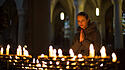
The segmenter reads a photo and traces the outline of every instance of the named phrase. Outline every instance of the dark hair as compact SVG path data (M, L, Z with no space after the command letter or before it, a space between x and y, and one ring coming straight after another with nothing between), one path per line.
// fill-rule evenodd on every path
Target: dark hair
M80 12L80 14L79 12L77 16L85 16L86 20L87 19L89 18L87 13L83 12Z
M81 12L77 14L77 18L79 16L84 16L87 20L89 18L88 14L84 12ZM88 22L89 24L90 22L90 18Z

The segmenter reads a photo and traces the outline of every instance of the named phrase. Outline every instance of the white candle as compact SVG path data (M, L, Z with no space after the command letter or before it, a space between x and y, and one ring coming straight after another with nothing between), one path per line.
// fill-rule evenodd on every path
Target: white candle
M54 49L53 52L53 57L56 57L56 49Z
M117 57L115 53L112 53L112 62L116 62L117 61Z
M22 55L22 49L20 45L19 45L17 49L17 55L20 56Z
M26 47L23 47L23 55L25 56L29 56L29 52L24 48Z
M78 58L82 58L82 54L78 54Z
M10 55L9 54L10 45L8 43L6 50L6 55Z
M49 49L49 57L53 57L53 48L50 44Z
M69 50L70 57L74 57L74 53L72 49Z
M35 58L33 58L33 63L35 63Z
M59 57L62 57L63 56L62 51L61 49L58 49L58 53Z
M95 52L93 44L90 44L89 51L89 55L90 57L94 57L95 56Z
M1 55L3 55L3 46L1 49Z
M103 45L100 51L102 59L103 58L107 57L106 56L106 50L104 46Z

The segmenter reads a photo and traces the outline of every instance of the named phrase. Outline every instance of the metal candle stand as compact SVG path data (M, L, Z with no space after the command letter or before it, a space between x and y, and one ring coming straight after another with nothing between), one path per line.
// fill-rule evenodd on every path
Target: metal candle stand
M80 69L89 70L89 69L96 70L106 70L111 69L119 63L119 61L115 62L112 62L112 58L108 56L107 58L101 58L100 56L96 56L92 58L88 56L84 56L80 58L76 56L76 57L65 56L63 57L47 57L49 56L45 57L38 57L39 63L33 63L32 59L33 61L33 58L31 57L24 56L10 55L0 55L0 64L3 65L1 64L6 64L5 68L6 67L7 67L6 70L9 69L14 69L12 70L16 69L14 70L18 69L22 70L22 69L26 70L25 69L29 70L33 69L32 70L50 69L49 70L57 69L68 70L75 70L77 69L82 70Z

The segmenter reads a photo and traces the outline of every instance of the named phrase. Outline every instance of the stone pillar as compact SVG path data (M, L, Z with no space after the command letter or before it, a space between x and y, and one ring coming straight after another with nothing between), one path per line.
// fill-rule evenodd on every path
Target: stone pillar
M86 5L86 0L78 0L78 10L79 8L78 12L83 12L84 11L85 3Z
M17 7L19 20L18 29L18 45L24 45L24 30L25 32L24 28L25 29L24 23L25 25L24 20L24 9L22 8L23 4L23 0L15 0Z
M122 0L112 0L112 2L114 6L114 15L113 20L114 34L114 42L115 40L114 44L115 42L114 46L115 44L114 48L116 49L121 48L123 48L123 41L122 28L121 22L120 22L122 14L121 15L122 11L121 12L122 9L121 4L122 6L121 2L122 4Z

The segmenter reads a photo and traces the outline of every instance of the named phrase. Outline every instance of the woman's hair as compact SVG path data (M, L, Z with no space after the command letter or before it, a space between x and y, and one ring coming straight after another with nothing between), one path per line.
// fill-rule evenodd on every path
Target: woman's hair
M89 18L87 13L83 12L80 12L80 14L79 12L77 16L85 16L86 20L87 19Z
M90 20L88 14L84 12L81 12L77 14L77 18L79 16L83 16L87 19L89 19L88 23L90 23Z

